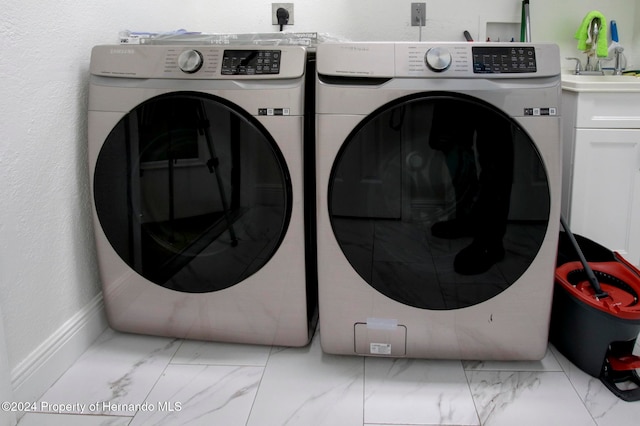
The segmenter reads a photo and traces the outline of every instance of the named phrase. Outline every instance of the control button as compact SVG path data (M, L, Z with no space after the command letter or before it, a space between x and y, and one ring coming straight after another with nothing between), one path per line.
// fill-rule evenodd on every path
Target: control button
M435 47L428 50L425 56L425 62L428 67L433 71L438 72L442 72L448 69L452 61L452 57L450 53L446 48L439 47Z
M203 59L202 55L199 51L195 50L186 50L179 55L178 60L178 65L181 70L186 73L195 73L202 67L203 63Z

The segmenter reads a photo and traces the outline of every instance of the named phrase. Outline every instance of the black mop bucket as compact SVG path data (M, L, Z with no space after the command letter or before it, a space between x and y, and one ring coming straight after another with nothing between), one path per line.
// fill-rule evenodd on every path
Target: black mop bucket
M615 395L626 401L640 401L640 378L636 369L640 369L640 357L632 354L640 329L640 271L617 253L579 235L574 236L562 220L565 231L560 233L550 333L550 340L558 350L574 364L589 375L599 378Z

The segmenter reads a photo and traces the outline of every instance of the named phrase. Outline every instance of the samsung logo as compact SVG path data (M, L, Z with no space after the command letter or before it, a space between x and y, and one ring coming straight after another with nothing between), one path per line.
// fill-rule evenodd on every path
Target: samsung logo
M367 52L370 50L369 47L365 46L358 46L350 45L352 46L346 45L348 46L340 46L341 49L344 50L355 52Z
M110 54L127 55L136 53L134 49L126 48L111 48L110 50Z

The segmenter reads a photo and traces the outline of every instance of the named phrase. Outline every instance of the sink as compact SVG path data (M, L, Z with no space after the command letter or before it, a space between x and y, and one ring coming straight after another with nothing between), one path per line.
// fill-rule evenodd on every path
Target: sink
M575 75L572 70L563 72L562 77L562 87L564 90L585 92L640 92L640 78L635 76L615 76L610 74L602 75Z

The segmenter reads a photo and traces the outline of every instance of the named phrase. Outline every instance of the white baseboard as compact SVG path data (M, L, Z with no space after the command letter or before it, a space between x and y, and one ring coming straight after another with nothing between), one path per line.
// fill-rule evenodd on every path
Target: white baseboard
M11 371L11 378L14 401L37 401L59 378L91 345L96 339L108 326L101 292L95 298L64 324L23 361Z

